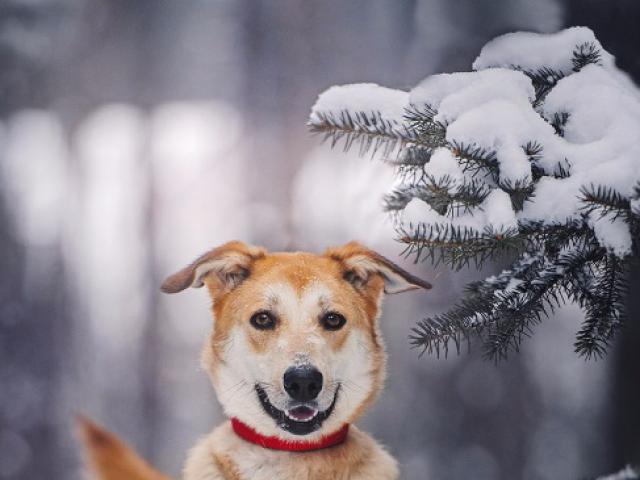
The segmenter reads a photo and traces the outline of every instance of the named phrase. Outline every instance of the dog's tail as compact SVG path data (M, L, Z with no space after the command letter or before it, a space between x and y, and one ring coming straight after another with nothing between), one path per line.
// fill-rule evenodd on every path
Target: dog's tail
M81 438L85 448L89 465L96 479L101 480L171 480L165 476L154 469L131 448L116 436L84 417L79 416L78 420Z

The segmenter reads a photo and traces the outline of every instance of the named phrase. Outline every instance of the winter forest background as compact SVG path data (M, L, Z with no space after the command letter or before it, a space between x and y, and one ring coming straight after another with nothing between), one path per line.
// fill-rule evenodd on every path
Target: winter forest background
M0 4L0 382L0 479L79 478L80 463L73 431L73 413L85 412L133 443L156 467L175 476L189 447L222 418L206 375L198 367L199 348L210 326L207 296L200 290L165 299L157 288L164 277L212 246L236 238L277 249L320 249L356 238L397 260L401 250L379 202L394 174L384 164L330 150L309 134L304 122L317 95L331 84L368 81L406 90L432 73L466 70L487 40L512 30L552 32L569 25L588 25L622 68L640 82L640 4L633 0L497 0L317 1L3 0ZM573 352L573 339L582 317L579 309L567 307L542 324L534 338L525 341L522 352L497 366L482 359L479 351L440 359L409 350L407 336L416 319L445 310L461 296L464 284L489 272L435 270L426 263L407 267L436 284L429 294L388 298L383 323L390 355L390 373L386 391L362 423L395 454L407 479L572 479L600 475L640 459L640 334L640 299L631 294L628 325L605 360L585 362ZM640 274L634 273L632 293L640 288Z

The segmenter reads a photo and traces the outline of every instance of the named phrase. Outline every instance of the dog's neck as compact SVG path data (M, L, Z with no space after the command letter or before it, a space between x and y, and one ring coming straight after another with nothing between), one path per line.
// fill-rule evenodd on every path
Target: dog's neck
M344 442L348 434L350 424L346 424L338 430L330 434L313 441L304 440L296 441L292 441L284 440L274 436L266 436L259 433L248 425L236 418L232 418L231 422L233 430L238 436L247 441L265 448L276 450L302 452L318 450L338 445Z

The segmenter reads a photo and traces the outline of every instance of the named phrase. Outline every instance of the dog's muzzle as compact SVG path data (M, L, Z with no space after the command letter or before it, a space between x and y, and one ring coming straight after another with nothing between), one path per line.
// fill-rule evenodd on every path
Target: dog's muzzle
M259 384L255 384L255 388L259 401L266 413L274 419L279 428L295 435L305 435L316 431L321 427L323 423L332 413L339 395L340 385L336 388L333 399L329 407L323 411L318 410L315 400L301 400L297 399L290 409L284 410L279 409L271 403L265 390ZM307 393L299 398L305 398L310 394ZM320 391L320 390L312 397L315 399ZM300 386L300 391L304 388ZM294 397L288 392L293 399Z

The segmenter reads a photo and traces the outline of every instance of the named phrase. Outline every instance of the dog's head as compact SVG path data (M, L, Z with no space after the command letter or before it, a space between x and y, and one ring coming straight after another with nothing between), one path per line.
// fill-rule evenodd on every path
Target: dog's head
M378 393L384 380L386 356L378 325L382 295L432 286L415 277L380 255L357 243L327 250L323 255L304 253L274 253L238 242L230 242L207 253L165 281L161 289L168 293L176 293L186 288L206 285L213 300L214 329L204 348L203 361L226 413L250 425L262 434L288 439L303 435L310 439L335 430L357 418Z

